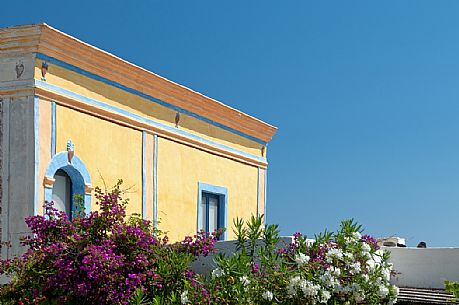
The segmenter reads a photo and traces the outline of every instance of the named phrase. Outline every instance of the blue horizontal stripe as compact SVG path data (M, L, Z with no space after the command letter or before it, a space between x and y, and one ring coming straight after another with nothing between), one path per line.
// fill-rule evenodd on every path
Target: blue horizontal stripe
M181 135L188 138L228 151L252 159L267 163L266 162L266 158L261 157L241 151L225 145L212 141L182 130L154 121L120 108L112 106L107 104L75 93L55 85L50 84L40 80L35 80L35 84L37 87L53 91L84 102L97 107L135 120L152 126L158 129L165 130L172 133Z
M62 67L93 79L107 84L118 88L141 97L178 112L188 115L225 130L231 132L255 142L264 145L268 143L264 141L219 123L202 116L189 111L158 99L146 94L123 85L85 70L41 53L36 53L37 58Z

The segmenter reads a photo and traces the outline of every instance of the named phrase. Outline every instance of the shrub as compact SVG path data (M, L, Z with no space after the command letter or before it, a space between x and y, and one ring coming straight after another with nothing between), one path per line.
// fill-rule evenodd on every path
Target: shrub
M399 290L389 282L393 266L389 262L389 252L379 249L374 238L367 235L361 236L361 228L351 220L343 221L337 233L326 232L317 236L314 241L308 240L300 234L295 234L294 242L285 248L275 251L275 245L279 242L278 226L270 225L263 227L261 218L253 217L245 226L241 220L235 220L238 251L230 257L219 255L216 260L218 267L214 270L205 285L215 301L225 304L386 304L394 304ZM182 304L201 304L203 300L197 286L190 286L182 296ZM263 239L261 243L256 243L259 238Z
M23 255L0 263L0 274L11 276L11 281L0 289L0 304L13 305L89 304L158 305L199 304L251 305L281 304L392 304L396 300L397 288L388 284L392 266L388 261L389 254L379 249L374 239L367 235L361 236L361 227L350 220L343 221L337 233L322 233L312 241L297 233L292 244L279 249L279 231L277 225L264 225L262 217L253 217L246 223L239 219L234 220L234 230L237 237L237 250L232 256L216 255L217 268L208 276L193 273L188 266L197 256L214 254L214 245L220 232L209 234L201 232L180 242L172 243L148 221L136 216L126 216L126 200L121 199L120 181L111 192L106 192L96 189L96 198L99 209L86 215L79 210L71 220L62 212L55 209L51 203L45 203L43 216L31 216L25 220L32 233L22 241L27 250Z
M19 257L1 263L0 273L13 277L11 281L0 290L0 301L7 304L127 304L138 289L145 292L146 297L153 299L168 298L178 291L182 291L186 279L194 275L187 267L196 255L207 255L213 251L216 235L199 234L194 237L187 237L183 242L170 244L167 237L160 237L149 221L142 220L138 216L126 217L126 200L121 199L120 181L112 191L106 193L96 188L96 195L99 211L94 211L86 215L79 213L70 221L65 213L54 209L52 203L45 202L44 215L27 217L26 222L32 233L29 237L23 239L22 243L28 248L26 253Z

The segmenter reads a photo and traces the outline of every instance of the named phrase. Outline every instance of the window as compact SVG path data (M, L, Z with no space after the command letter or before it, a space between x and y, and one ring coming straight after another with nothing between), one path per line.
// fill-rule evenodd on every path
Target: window
M213 232L219 228L221 228L221 224L219 222L219 196L209 193L203 192L202 196L201 205L201 210L203 211L202 216L202 229L206 232Z
M199 183L198 188L198 231L204 230L203 231L211 233L220 228L227 228L227 188L216 186L203 183ZM222 240L227 238L227 231L219 237Z
M54 203L54 207L59 210L66 212L71 217L72 205L72 183L70 178L64 170L60 169L55 172L54 179L55 179L54 186L52 190L52 199Z

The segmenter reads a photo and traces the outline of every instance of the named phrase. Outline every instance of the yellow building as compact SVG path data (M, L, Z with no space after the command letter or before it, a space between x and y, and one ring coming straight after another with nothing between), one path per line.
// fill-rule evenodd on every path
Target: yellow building
M2 251L3 258L19 251L17 237L28 231L22 219L28 215L42 213L42 203L46 200L54 200L59 208L71 214L73 194L83 195L86 210L94 209L93 187L113 186L121 177L129 199L128 212L140 214L145 218L160 222L160 229L167 232L173 241L202 229L210 231L217 227L230 227L235 217L247 218L254 214L264 214L266 206L266 147L277 129L253 117L139 67L56 30L45 24L4 28L0 29L0 129L2 240L13 240L13 247ZM225 238L231 239L233 235L231 228L226 231Z

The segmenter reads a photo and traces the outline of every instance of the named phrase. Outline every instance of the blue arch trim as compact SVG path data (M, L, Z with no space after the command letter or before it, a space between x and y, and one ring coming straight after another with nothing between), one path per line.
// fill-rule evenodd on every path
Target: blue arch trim
M80 194L84 196L84 200L85 212L88 213L91 211L91 194L86 194L85 189L86 185L91 185L91 180L90 175L84 163L78 156L74 156L70 163L68 160L68 152L60 152L54 156L48 165L47 170L46 168L45 176L53 178L55 174L59 169L64 171L68 175L72 182L72 194ZM52 200L52 188L45 187L45 200L50 201Z

